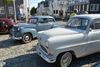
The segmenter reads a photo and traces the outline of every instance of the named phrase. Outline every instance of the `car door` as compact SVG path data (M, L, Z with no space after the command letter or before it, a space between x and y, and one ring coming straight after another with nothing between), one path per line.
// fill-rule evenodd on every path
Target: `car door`
M49 22L52 22L53 21L52 18L40 18L37 24L37 31L47 30L51 28L52 28L52 26L53 24Z
M100 51L100 19L95 19L91 25L91 26L89 27L93 29L90 31L89 30L88 37L88 46L86 50L87 50L88 54L91 53L89 54Z

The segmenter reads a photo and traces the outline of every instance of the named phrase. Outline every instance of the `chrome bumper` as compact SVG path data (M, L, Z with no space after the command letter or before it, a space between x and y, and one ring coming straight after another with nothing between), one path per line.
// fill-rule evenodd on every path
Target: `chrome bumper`
M56 61L56 57L55 60L53 56L52 57L48 55L43 51L39 45L38 43L36 49L38 55L42 57L43 59L49 63L54 63Z
M21 40L23 38L21 37L9 36L11 39L17 40Z

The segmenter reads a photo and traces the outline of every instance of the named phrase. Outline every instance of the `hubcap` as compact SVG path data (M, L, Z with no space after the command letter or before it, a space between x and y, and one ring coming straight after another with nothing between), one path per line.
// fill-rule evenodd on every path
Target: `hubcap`
M25 39L26 41L30 39L29 36L26 36Z
M65 53L62 57L60 63L61 63L61 67L66 67L70 64L72 60L72 56L71 53Z
M29 41L30 39L31 38L27 35L25 35L24 38L25 41Z

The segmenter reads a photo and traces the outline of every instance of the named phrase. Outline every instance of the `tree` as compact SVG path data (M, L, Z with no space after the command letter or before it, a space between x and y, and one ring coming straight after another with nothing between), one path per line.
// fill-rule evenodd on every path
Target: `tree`
M3 0L4 5L5 4L9 4L13 3L13 0Z
M7 5L13 3L13 0L3 0L3 1L5 8L5 14L7 18Z
M37 8L33 7L30 12L31 15L35 15L36 13L36 9Z

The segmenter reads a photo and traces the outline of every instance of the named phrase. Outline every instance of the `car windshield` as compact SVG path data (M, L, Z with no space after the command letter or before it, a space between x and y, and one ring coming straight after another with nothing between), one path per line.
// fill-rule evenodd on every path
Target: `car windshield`
M67 26L65 27L71 28L75 28L83 30L87 30L86 29L89 23L89 20L85 18L71 18L68 22Z
M36 24L38 20L37 18L32 18L29 20L29 24L30 23Z

